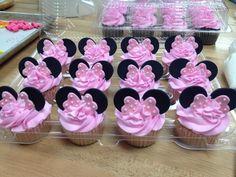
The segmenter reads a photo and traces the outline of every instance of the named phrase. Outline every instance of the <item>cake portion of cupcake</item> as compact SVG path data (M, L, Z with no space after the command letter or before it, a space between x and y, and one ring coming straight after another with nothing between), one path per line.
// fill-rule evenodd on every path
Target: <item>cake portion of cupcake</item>
M160 85L160 80L163 74L163 68L161 64L159 62L152 60L145 62L140 68L138 65L134 60L123 60L119 65L117 71L120 78L121 78L120 85L121 88L131 88L135 90L141 95L142 95L147 91L151 89L158 89Z
M32 143L38 140L44 135L39 133L47 133L50 129L49 125L45 125L45 121L50 119L51 108L52 106L48 103L45 100L41 93L37 89L33 88L27 87L21 90L19 94L13 89L7 86L2 86L0 89L0 128L8 130L12 133L15 138L15 141L21 143Z
M121 48L124 53L121 57L122 60L125 60L130 59L135 61L139 66L143 65L146 61L152 60L156 60L156 55L154 55L158 52L159 48L159 42L156 38L152 37L147 38L143 40L143 41L139 43L137 39L131 37L127 37L123 39L121 43Z
M175 60L179 58L184 58L190 61L195 64L197 64L198 60L198 54L200 54L203 48L203 46L200 38L192 36L187 39L182 38L179 34L178 36L173 36L167 39L165 43L165 47L166 51L164 51L164 54L162 58L162 61L164 65L166 72L168 72L169 65Z
M111 80L110 80L112 76L114 71L112 66L109 62L103 61L98 62L90 66L85 60L81 59L77 59L72 62L70 66L69 72L72 78L72 82L73 82L72 86L82 93L92 88L94 88L98 89L102 91L106 91L110 86L111 84Z
M56 99L58 106L59 120L63 128L65 133L72 142L79 145L88 145L96 142L100 137L102 133L103 129L103 124L105 117L104 111L107 109L108 103L106 96L100 91L96 89L91 89L87 91L84 95L81 95L75 88L71 87L64 87L57 92Z
M169 70L170 75L169 80L169 90L173 95L173 97L174 101L178 100L179 96L184 89L191 86L200 86L204 88L209 92L213 91L212 90L212 86L211 81L216 77L218 73L218 69L216 65L212 62L207 60L201 62L196 65L185 59L178 59L171 63Z
M32 87L37 89L42 92L46 100L50 103L52 103L55 96L55 94L62 80L62 68L59 62L59 61L52 57L45 58L43 61L39 62L35 59L30 57L27 57L20 61L19 66L19 70L22 76L24 77L23 84L24 87Z
M57 42L53 43L50 39L46 38L42 39L38 42L37 47L38 52L43 60L44 59L50 57L56 58L60 63L63 68L62 67L62 72L65 73L68 69L68 67L74 57L75 54L77 50L76 44L72 41L70 39L66 39L58 40Z
M85 60L90 64L93 64L100 61L106 61L111 63L112 62L114 58L113 56L115 53L117 49L117 46L115 41L111 38L105 38L98 43L96 43L93 39L89 38L84 38L80 40L79 45L79 50L82 55L84 56L80 57Z
M155 90L155 89L147 91L140 99L139 93L134 90L129 88L125 88L118 91L114 98L114 102L116 109L115 114L117 118L117 122L120 132L123 136L122 138L130 144L134 146L140 147L144 147L152 145L155 141L156 136L163 126L165 122L165 115L164 113L168 111L170 105L170 101L168 95L164 92L160 90Z
M215 90L212 94L208 94L204 88L197 86L193 86L188 88L183 91L180 97L180 103L177 107L176 132L181 139L184 143L192 145L199 147L203 147L209 144L214 144L218 136L223 133L229 126L230 120L228 115L229 111L236 108L236 91L232 89L227 88L223 88Z

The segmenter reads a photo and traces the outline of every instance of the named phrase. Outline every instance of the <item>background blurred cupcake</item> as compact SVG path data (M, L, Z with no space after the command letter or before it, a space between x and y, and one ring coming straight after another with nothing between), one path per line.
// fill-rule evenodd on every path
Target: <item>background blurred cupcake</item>
M50 119L50 115L52 106L46 102L42 94L37 89L33 88L27 87L21 90L19 94L13 89L7 86L2 86L4 87L0 87L0 128L5 129L5 131L9 131L13 138L14 138L14 142L22 144L30 144L34 143L39 140L43 137L47 135L50 130L51 126L46 122Z
M45 58L43 61L39 62L35 59L30 57L27 57L20 61L19 66L19 71L24 78L23 81L23 86L26 87L32 87L37 89L42 93L44 97L50 104L54 104L55 95L60 86L60 82L61 83L63 79L62 74L62 68L58 60L52 57Z
M193 86L186 89L181 93L180 98L180 103L177 107L177 118L175 122L176 125L175 132L181 142L182 141L184 143L194 147L205 147L215 143L220 135L229 127L230 123L230 118L228 114L230 110L236 109L236 91L228 88L224 89L218 89L214 91L211 95L207 93L205 89L201 87L197 86Z
M132 12L131 23L132 29L132 33L134 37L147 37L154 36L154 29L157 24L157 16L156 18L157 9L154 5L145 3L140 3L133 7Z
M114 102L116 109L115 114L117 118L117 122L119 131L122 135L121 140L125 140L127 143L136 147L146 147L151 145L155 143L157 136L159 132L162 128L165 122L165 115L164 113L168 111L170 105L170 101L168 95L164 92L160 90L148 90L141 99L139 95L135 90L129 88L125 88L120 90L116 93L114 98Z
M163 9L162 7L162 14L163 22L162 26L164 30L162 33L163 34L162 36L166 38L169 37L176 35L180 35L183 34L183 30L186 30L188 27L188 25L186 21L186 10L183 6L179 5L179 1L178 4L174 3L168 4L167 3Z
M68 139L75 144L80 145L89 145L97 142L102 135L103 131L103 125L105 117L104 111L107 109L108 103L106 96L100 91L96 89L91 89L87 91L84 95L81 95L75 88L71 87L65 87L60 89L56 95L56 99L58 106L59 120Z
M204 32L195 32L194 34L195 36L199 36L202 40L204 45L214 45L218 38L219 34L219 32L218 32L221 28L222 25L220 21L215 13L214 9L210 8L208 2L207 2L202 5L202 3L199 5L193 5L189 7L189 12L191 17L191 21L192 27L196 30L200 30Z
M104 9L102 16L101 22L103 26L103 30L102 28L104 38L105 37L121 37L125 34L124 33L123 27L124 27L127 20L126 17L128 11L128 7L126 3L125 2L117 1L113 1L107 5Z

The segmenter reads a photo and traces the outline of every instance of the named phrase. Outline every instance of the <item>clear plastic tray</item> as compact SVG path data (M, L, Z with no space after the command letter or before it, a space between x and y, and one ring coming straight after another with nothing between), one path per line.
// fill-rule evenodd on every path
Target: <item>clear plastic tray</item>
M102 36L104 29L111 30L115 29L124 31L122 36L116 36L115 33L113 37L120 39L125 36L131 36L133 28L131 26L130 21L132 14L132 7L138 7L141 1L135 0L120 0L127 4L129 8L129 10L126 16L126 22L123 26L119 27L106 27L102 25L101 20L104 11L110 4L111 0L75 0L71 1L67 0L40 0L41 4L41 8L43 16L43 20L45 24L46 28L44 30L48 36L52 37L51 38L64 36L70 30L70 34L75 33L71 36L67 36L71 38L77 36L84 36L85 34L98 35ZM226 32L230 31L228 23L228 10L226 6L223 1L219 0L200 1L186 0L174 1L176 0L147 0L147 6L152 6L157 9L156 15L157 19L157 25L151 28L145 28L141 30L148 31L153 31L155 36L160 38L161 37L165 38L166 37L178 33L184 34L187 33L190 35L198 32L206 34L214 34L218 35L222 32ZM221 28L218 30L202 30L193 28L191 21L191 17L189 13L189 7L193 6L195 7L200 6L208 6L213 10L214 14L221 24ZM187 22L188 27L184 29L182 28L174 28L169 29L163 28L163 22L162 11L163 7L168 7L168 6L181 8L184 12L183 19ZM75 4L72 9L71 5L73 3Z
M193 150L210 150L227 149L236 150L236 137L235 139L236 131L236 115L234 110L229 113L230 119L230 125L218 138L217 142L214 144L209 144L206 142L204 146L200 148L187 145L188 144L181 143L180 139L185 137L178 137L174 135L175 125L174 123L175 119L175 115L176 105L173 105L167 113L166 116L166 121L164 126L161 130L157 138L151 137L147 141L151 140L160 141L167 141L175 143L179 146L186 149ZM99 144L102 146L118 146L120 142L125 141L128 137L123 136L118 133L117 128L116 119L114 114L115 108L113 104L113 99L114 95L119 88L119 79L116 72L112 78L112 85L106 93L108 98L109 104L108 108L106 112L106 117L104 125L104 132L98 140ZM60 124L58 120L57 107L54 103L52 114L51 112L51 120L45 123L53 127L49 133L45 132L38 133L43 137L50 138L67 139L67 136L63 132ZM10 132L0 128L0 142L13 143L20 143L14 140L16 135ZM22 87L22 81L23 79L20 74L9 84L18 91L20 91ZM113 63L114 69L116 71L122 52L119 47L115 55L115 59ZM168 82L164 77L161 81L161 89L166 90ZM66 73L64 76L65 79L62 85L70 85L71 83L69 76ZM220 84L217 78L212 83L214 89L220 88ZM158 61L160 61L163 53L163 45L157 54ZM32 56L33 57L39 60L39 56L36 51ZM199 60L206 60L202 53L199 56ZM42 139L38 139L36 142L24 143L29 144L36 143ZM78 52L75 58L79 58L81 56Z
M117 3L114 4L112 0L106 0L99 3L103 4L99 6L98 15L98 22L99 34L106 36L107 33L113 37L119 38L125 36L132 36L130 35L139 36L143 36L147 37L151 35L164 38L177 34L183 34L187 33L190 34L201 35L205 38L204 34L216 34L215 39L222 32L226 32L228 28L228 10L223 1L217 0L198 1L194 0L182 0L178 1L174 0L151 0L147 1L143 7L143 1L121 0L121 2L125 3L128 7L128 11L125 15L126 22L121 26L115 27L111 27L107 26L102 23L102 18L105 12L108 7L112 7L117 8ZM202 6L210 8L214 12L212 12L219 23L222 25L216 30L208 28L196 28L193 24L191 19L195 16L191 14L192 10L189 9L192 7L195 9ZM150 7L156 9L156 13L154 14L158 22L154 26L145 28L138 28L132 26L132 18L134 9L138 8L142 9ZM166 13L163 10L167 8L171 8L178 9L178 11L182 11L181 16L180 13L178 15L174 14L167 18L172 10L168 9ZM198 11L198 13L204 13L199 11ZM205 44L210 44L206 42ZM210 43L214 44L215 42Z

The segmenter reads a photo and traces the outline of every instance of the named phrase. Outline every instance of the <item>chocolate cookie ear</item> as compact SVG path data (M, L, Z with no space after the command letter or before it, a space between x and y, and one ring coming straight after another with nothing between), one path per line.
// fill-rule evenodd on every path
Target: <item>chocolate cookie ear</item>
M78 90L72 87L66 86L68 87L64 87L58 90L58 92L56 94L56 100L58 107L62 110L64 110L63 104L66 100L67 101L69 93L73 93L79 97L81 100L81 96Z
M199 86L192 86L190 87L189 87L184 90L183 91L180 95L180 96L179 100L181 105L183 106L181 107L188 108L194 100L195 96L199 94L204 94L202 95L208 96L208 95L205 89Z
M236 108L236 90L228 88L222 88L215 90L211 95L211 96L213 99L223 95L227 96L230 100L229 104L228 104L230 108L230 110L232 110Z
M175 78L179 78L181 75L181 70L186 67L186 66L189 61L189 60L181 58L175 60L170 64L169 68L169 72L171 76Z
M123 53L127 53L128 52L127 48L129 44L129 40L131 39L135 39L136 41L138 40L132 37L127 37L123 39L121 43L121 48L123 52Z
M114 98L113 102L114 100L114 104L116 108L120 111L121 111L121 109L124 105L124 99L128 96L129 96L137 100L141 100L140 99L138 92L130 88L123 88L125 89L121 89L115 94Z
M108 105L108 100L104 93L101 91L97 89L88 89L90 90L86 91L84 95L89 94L93 97L93 101L96 102L97 106L98 106L97 113L100 114L102 113L107 109Z
M89 69L91 67L89 65L85 60L81 59L76 59L72 61L69 68L69 72L72 78L76 78L76 73L78 69L78 65L81 63L85 64Z
M71 57L75 55L77 50L76 44L71 40L69 39L63 39L64 45L67 49L68 56Z
M18 67L20 74L25 78L26 77L28 77L23 74L23 70L25 69L25 63L28 61L32 63L36 66L38 65L38 64L37 60L31 57L25 57L27 58L23 58L18 65Z
M100 61L96 63L100 63L102 66L103 70L105 73L105 78L107 81L110 80L114 72L113 66L108 62L106 61ZM95 62L94 66L96 64Z
M20 91L21 93L23 92L27 94L29 99L30 100L32 101L34 105L36 110L39 111L41 111L44 107L46 102L44 97L40 91L34 88L30 87L27 87Z
M152 52L154 54L156 54L158 52L159 48L159 42L157 38L153 37L147 37L151 40L151 44L155 47L154 48Z
M107 41L107 44L110 48L110 52L109 53L110 55L114 55L117 49L117 45L114 39L110 38L105 38L103 39Z
M196 53L199 54L202 52L203 48L203 43L201 38L197 36L194 36L195 40L195 41L198 45L198 48L196 49Z
M53 43L49 38L44 38L40 40L37 45L37 50L39 54L43 54L44 52L43 47L44 49L44 41L47 40L52 42Z
M152 67L152 71L155 75L155 81L156 81L160 80L164 72L163 66L157 61L151 60L146 62L142 65L141 69L142 68L143 68L148 65Z
M133 65L137 68L139 68L138 64L133 60L129 59L125 60L124 60L121 62L120 63L118 66L117 71L119 77L123 80L125 80L128 72L128 67L131 65Z
M161 90L153 89L148 91L144 94L142 99L145 100L150 97L151 97L155 98L156 102L156 106L158 107L160 115L161 114L163 114L169 110L170 105L170 101L169 96L165 92Z
M204 61L203 61L197 64L197 65L201 65L199 64L204 63L209 71L211 71L211 76L209 78L210 81L214 80L216 77L218 73L218 68L216 64L210 61L206 60Z
M82 39L79 41L78 47L81 54L84 55L85 53L84 47L87 45L87 41L90 40L94 41L94 43L96 42L92 39L87 37Z
M170 51L172 48L172 44L175 40L176 36L172 36L168 38L165 43L165 49L168 51L166 52L170 52Z
M55 79L56 78L60 75L62 71L62 67L59 61L53 57L48 57L43 60L44 61L51 72L52 73L52 77L53 75Z
M3 97L2 93L4 92L8 92L9 93L13 96L14 96L15 99L19 98L18 97L18 95L16 91L12 88L8 86L1 86L0 89L0 102L3 98L2 95ZM0 111L2 109L0 104Z

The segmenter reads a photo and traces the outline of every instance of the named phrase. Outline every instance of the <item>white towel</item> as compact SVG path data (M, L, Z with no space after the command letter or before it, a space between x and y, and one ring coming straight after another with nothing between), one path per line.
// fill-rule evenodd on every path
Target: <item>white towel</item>
M228 82L230 88L234 88L235 90L236 86L236 52L234 53L232 53L227 59L224 64L224 70L225 76Z

